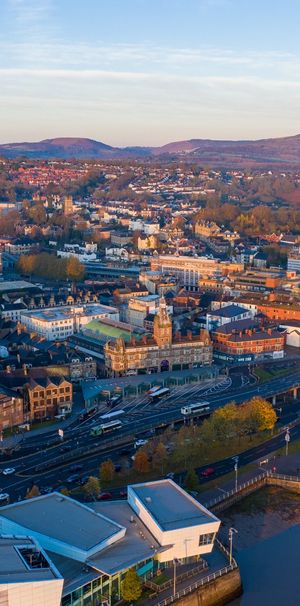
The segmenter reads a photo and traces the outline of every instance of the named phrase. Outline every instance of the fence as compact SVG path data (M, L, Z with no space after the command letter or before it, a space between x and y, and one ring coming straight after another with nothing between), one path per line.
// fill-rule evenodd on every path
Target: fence
M234 559L231 565L225 567L202 578L186 588L179 591L174 594L155 604L152 606L166 606L201 587L202 587L222 576L232 571L237 568L237 564Z
M257 476L248 481L241 484L237 487L237 490L234 488L214 499L205 504L205 507L209 509L219 504L224 503L232 497L237 496L241 494L249 488L253 487L255 489L259 487L268 483L272 485L272 479L276 479L284 481L296 482L300 483L300 477L281 474L269 471L265 471Z
M208 567L207 562L203 560L199 565L183 573L176 576L176 582L178 583L199 573ZM144 585L154 591L160 593L166 589L171 588L174 583L174 579L170 579L161 585L157 585L153 580L146 580Z

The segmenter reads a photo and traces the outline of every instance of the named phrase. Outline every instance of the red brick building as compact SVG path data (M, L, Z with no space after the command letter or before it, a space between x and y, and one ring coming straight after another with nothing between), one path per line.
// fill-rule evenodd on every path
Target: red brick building
M280 358L284 356L285 335L276 329L269 327L268 328L260 327L252 321L247 319L226 324L216 329L212 333L214 358L220 359L230 362L247 362L267 358Z

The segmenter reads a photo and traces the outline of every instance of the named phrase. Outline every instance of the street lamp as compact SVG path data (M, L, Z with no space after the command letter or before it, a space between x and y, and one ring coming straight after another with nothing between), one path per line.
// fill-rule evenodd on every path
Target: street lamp
M233 533L238 534L238 532L235 528L231 527L229 529L229 545L230 549L229 553L229 557L230 567L232 564L232 553L233 537Z
M286 446L286 456L288 455L288 451L290 439L291 439L290 437L289 428L286 428L285 438Z
M178 562L179 561L175 558L173 558L173 595L175 598L176 590L176 565Z
M238 466L239 456L236 456L232 458L234 462L235 480L235 490L237 493L238 483Z

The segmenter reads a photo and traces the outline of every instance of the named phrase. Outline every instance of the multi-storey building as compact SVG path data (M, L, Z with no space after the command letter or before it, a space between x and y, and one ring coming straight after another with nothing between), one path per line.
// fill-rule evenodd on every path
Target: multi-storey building
M221 521L173 481L166 479L157 481L128 486L128 500L82 504L58 492L0 507L0 527L6 537L0 540L0 597L4 606L84 606L119 603L122 597L122 582L129 568L134 568L141 581L145 582L176 562L178 575L186 570L186 564L193 564L199 569L202 557L212 552ZM31 552L31 546L37 542L41 546L38 553Z
M43 377L45 378L33 379L32 377L24 388L24 397L26 410L29 421L41 420L47 418L53 418L57 415L64 415L72 411L73 388L71 382L62 377Z
M23 424L24 420L24 416L23 397L17 392L15 392L6 388L0 388L0 432L6 429L14 427Z
M95 319L109 318L113 320L119 320L119 313L116 308L97 304L89 304L85 305L78 305L55 307L44 309L28 311L21 313L20 318L21 323L30 331L43 336L49 340L62 340L75 333L80 331L86 324Z
M284 355L285 335L277 330L270 328L259 328L258 325L251 320L246 320L239 321L226 324L215 329L212 333L214 352L214 358L231 362L247 362L267 358L282 358Z
M24 526L22 533L10 534L0 535L0 604L4 606L60 606L61 602L64 579L46 553L34 539L28 536L28 530Z
M228 275L228 273L239 272L243 271L244 267L243 263L234 263L206 257L192 257L180 255L159 255L151 258L151 270L159 270L163 275L168 274L175 276L181 285L190 290L198 290L199 286L199 280L205 276L220 276Z
M288 259L287 266L288 271L294 271L298 274L300 274L300 254L299 252L295 252L288 255Z
M140 369L156 372L174 369L191 368L198 365L211 364L212 360L212 345L208 331L202 330L196 337L190 330L187 336L182 336L178 331L173 338L172 331L172 322L168 314L165 302L162 298L159 310L154 319L153 339L144 335L139 342L133 337L128 344L121 338L114 342L108 341L104 347L105 363L108 375L119 376Z

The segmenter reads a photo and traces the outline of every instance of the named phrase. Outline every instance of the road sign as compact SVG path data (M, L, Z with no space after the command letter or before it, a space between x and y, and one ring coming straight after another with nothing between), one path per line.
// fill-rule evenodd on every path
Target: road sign
M291 438L290 439L290 434L287 432L285 435L285 441L288 443L289 442Z
M58 434L61 439L65 438L64 437L64 430L62 429L58 429Z
M238 470L238 466L237 461L234 466L234 470L237 471Z

